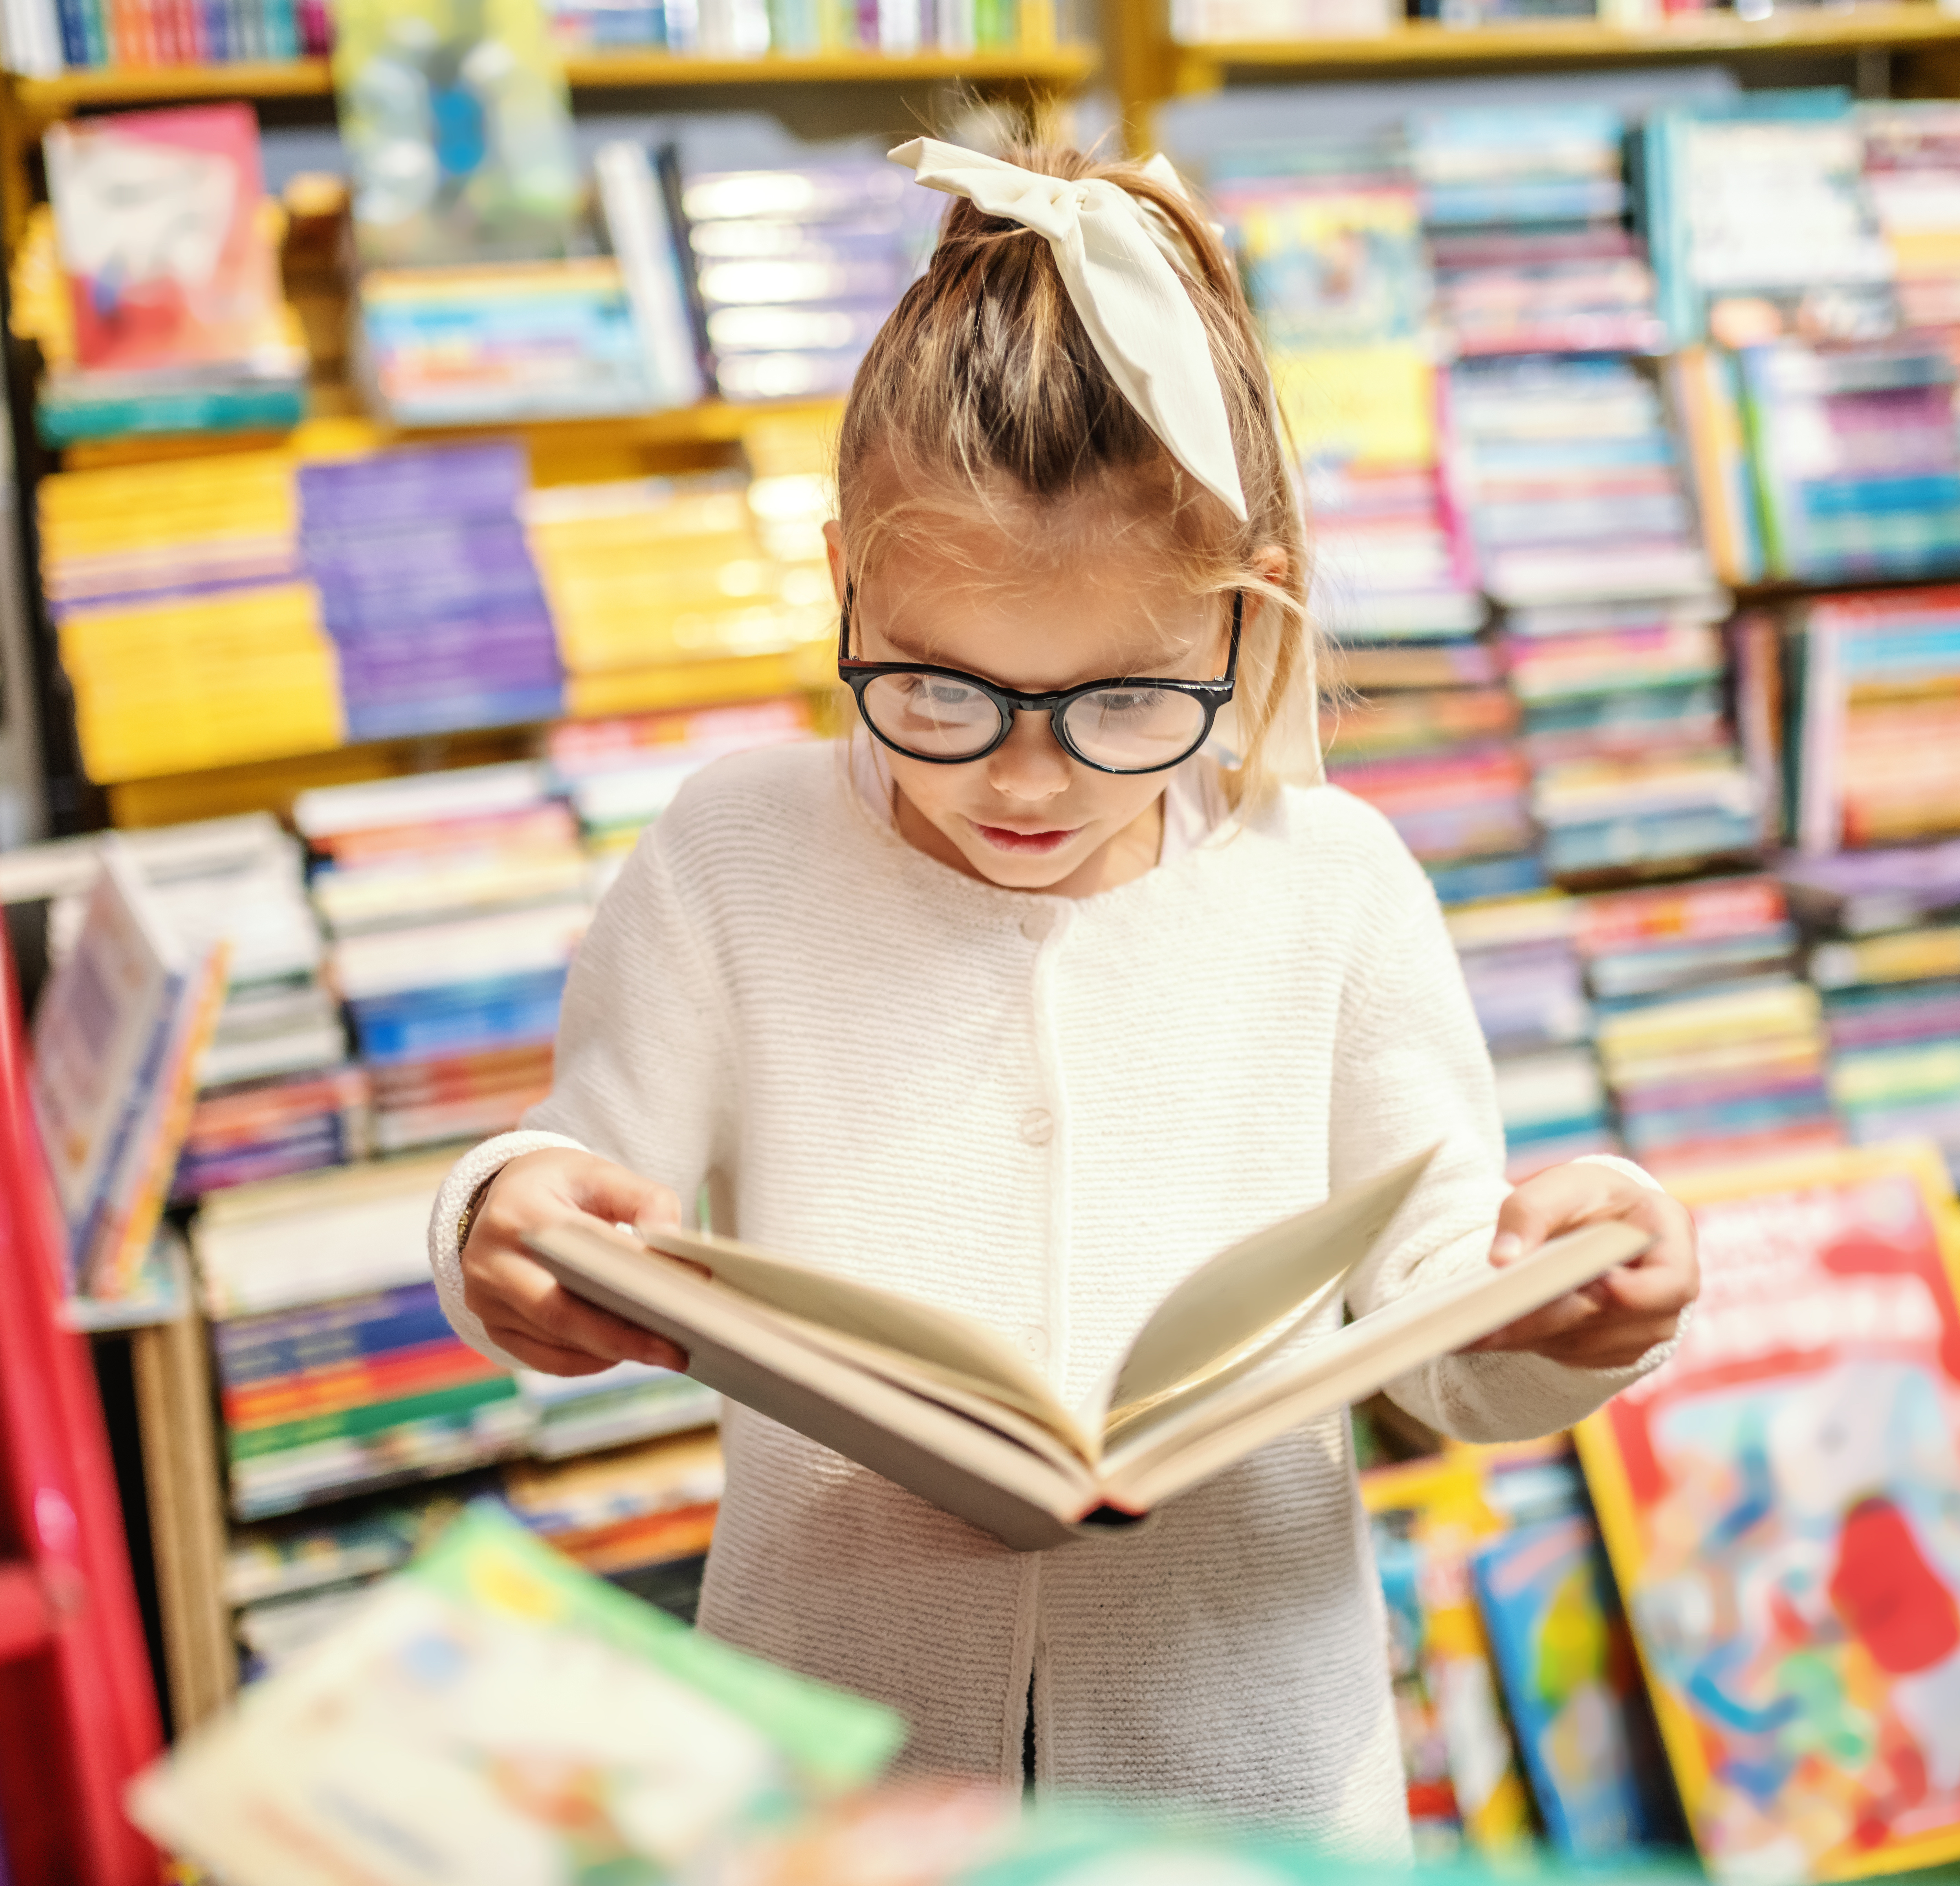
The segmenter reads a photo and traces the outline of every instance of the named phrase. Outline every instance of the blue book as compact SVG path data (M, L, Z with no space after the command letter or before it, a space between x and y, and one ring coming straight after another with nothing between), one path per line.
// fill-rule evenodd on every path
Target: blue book
M565 972L557 968L498 979L357 1000L348 1004L363 1059L373 1065L393 1065L422 1059L549 1041L555 1035Z
M282 1337L250 1324L242 1326L247 1339L220 1346L218 1371L225 1385L238 1388L456 1338L432 1285L335 1306L348 1315ZM228 1332L240 1329L240 1325L218 1326Z
M1577 1515L1521 1525L1479 1550L1472 1558L1472 1577L1507 1703L1550 1840L1564 1858L1602 1860L1667 1837L1671 1820L1663 1789L1666 1765L1642 1705L1637 1664L1591 1518Z

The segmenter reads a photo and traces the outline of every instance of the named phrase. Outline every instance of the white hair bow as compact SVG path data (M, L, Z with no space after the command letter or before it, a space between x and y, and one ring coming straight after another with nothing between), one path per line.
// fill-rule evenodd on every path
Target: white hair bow
M912 168L920 184L969 199L987 214L1019 223L1048 239L1071 301L1112 380L1179 463L1243 521L1248 515L1224 402L1204 326L1181 276L1189 260L1169 225L1121 188L1104 180L1063 180L934 139L917 138L889 152L891 160Z

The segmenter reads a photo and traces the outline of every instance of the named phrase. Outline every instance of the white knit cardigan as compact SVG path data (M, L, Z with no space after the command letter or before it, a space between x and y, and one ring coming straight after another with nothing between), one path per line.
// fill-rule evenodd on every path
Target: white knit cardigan
M1492 1072L1436 902L1421 871L1379 814L1334 787L1295 790L1131 883L1080 901L1010 892L959 875L912 849L866 806L833 749L809 746L724 760L692 781L635 851L581 948L564 1002L554 1091L518 1131L488 1142L458 1162L432 1217L432 1261L456 1328L495 1354L463 1301L454 1229L462 1204L504 1159L545 1144L587 1147L694 1200L710 1181L720 1229L868 1281L944 1302L1009 1333L1068 1398L1084 1396L1169 1287L1215 1249L1441 1140L1432 1172L1347 1295L1357 1314L1485 1259L1505 1182ZM1032 1674L1039 1778L1045 1784L1199 1802L1389 1856L1407 1849L1407 1822L1379 1595L1344 1415L1329 1415L1173 1503L1137 1533L1019 1555L854 1464L749 1411L730 1407L724 1426L729 1478L702 1600L702 1627L757 1655L895 1705L910 1720L909 1768L1016 1778ZM1394 1385L1403 1406L1446 1433L1476 1440L1537 1436L1571 1423L1661 1356L1629 1370L1588 1373L1517 1353L1447 1357Z

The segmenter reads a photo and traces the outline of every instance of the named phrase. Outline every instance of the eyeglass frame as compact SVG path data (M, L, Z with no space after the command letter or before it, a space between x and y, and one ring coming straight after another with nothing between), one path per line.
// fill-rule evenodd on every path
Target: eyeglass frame
M1144 676L1111 676L1048 693L1029 693L1006 688L984 677L950 667L915 662L876 663L850 658L848 651L854 588L847 584L841 612L838 666L840 680L851 689L861 720L873 736L897 753L926 764L970 765L996 752L1012 733L1017 711L1048 712L1052 736L1071 758L1093 770L1120 777L1141 777L1180 765L1201 749L1211 735L1216 714L1233 698L1242 622L1243 590L1235 590L1228 664L1223 677L1211 680ZM1204 724L1192 745L1176 758L1149 767L1131 768L1109 766L1088 758L1073 743L1066 732L1066 711L1077 699L1106 690L1145 688L1174 691L1196 699L1204 710ZM990 698L1001 717L1001 728L991 741L975 753L955 756L917 753L884 734L864 708L864 692L872 681L887 674L919 674L953 680L974 688Z

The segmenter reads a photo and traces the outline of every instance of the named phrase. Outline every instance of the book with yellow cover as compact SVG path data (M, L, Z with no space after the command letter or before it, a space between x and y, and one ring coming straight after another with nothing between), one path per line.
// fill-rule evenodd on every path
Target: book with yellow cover
M1696 1175L1675 1188L1696 1213L1704 1289L1676 1356L1580 1426L1577 1439L1695 1842L1718 1878L1835 1881L1930 1865L1960 1856L1960 1226L1945 1166L1933 1147L1859 1150Z

